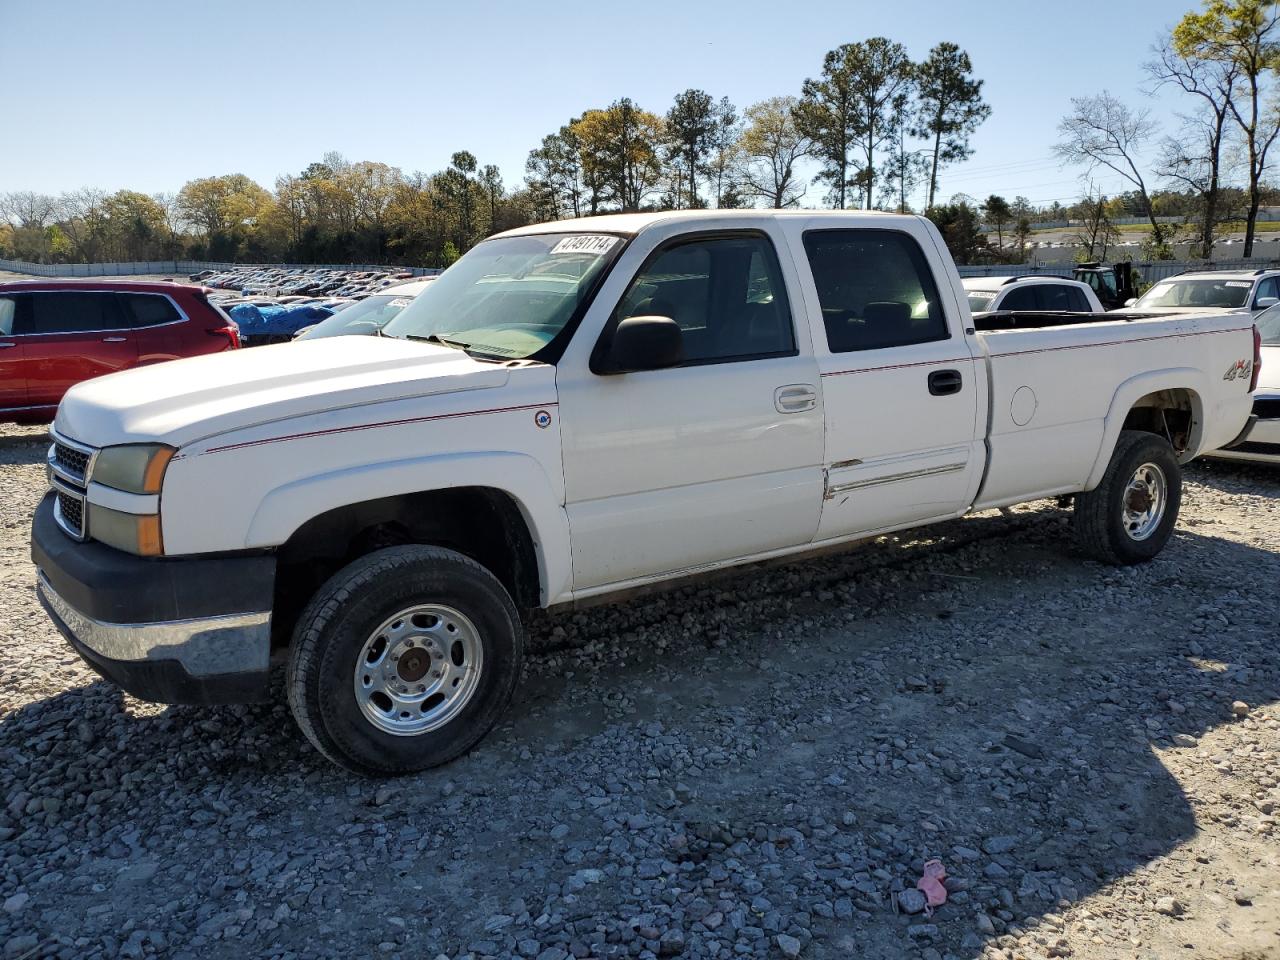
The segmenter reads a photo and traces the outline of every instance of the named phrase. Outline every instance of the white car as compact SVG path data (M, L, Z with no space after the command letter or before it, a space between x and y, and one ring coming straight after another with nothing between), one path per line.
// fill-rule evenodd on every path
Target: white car
M1216 458L1243 460L1280 465L1280 304L1269 308L1255 317L1260 344L1259 352L1261 367L1253 400L1252 416L1247 426L1235 443L1224 449L1216 450L1206 455Z
M385 287L316 324L303 328L294 335L294 340L317 339L334 336L361 335L375 335L396 315L433 281L434 277L394 283Z
M926 218L855 211L710 211L605 216L522 227L479 242L375 335L304 341L138 368L73 386L58 409L48 463L53 490L35 512L32 545L40 596L52 619L87 663L132 694L161 702L226 702L268 697L272 657L288 661L287 697L303 733L325 756L354 771L390 775L444 763L472 747L500 717L517 684L524 640L520 609L562 609L737 565L810 553L980 510L1053 496L1074 495L1077 542L1086 555L1120 565L1150 560L1168 543L1179 511L1181 464L1238 436L1250 413L1250 378L1222 372L1255 369L1251 318L1212 314L1083 323L977 333L957 271L937 230Z
M1158 281L1140 297L1125 307L1148 313L1160 311L1231 312L1259 311L1280 303L1280 269L1259 269L1254 271L1241 270L1201 271L1188 272Z
M1061 277L1043 276L1005 277L965 277L962 282L968 301L969 309L975 314L999 311L1102 313L1104 309L1093 290L1085 283Z

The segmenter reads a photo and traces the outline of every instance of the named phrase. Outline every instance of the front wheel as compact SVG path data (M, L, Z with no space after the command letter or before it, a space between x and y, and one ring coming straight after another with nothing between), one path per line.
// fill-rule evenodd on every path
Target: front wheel
M330 760L354 772L373 775L403 774L443 764L466 752L485 735L505 710L518 680L524 633L514 603L500 582L485 568L455 551L429 546L399 546L370 553L337 572L317 593L298 620L290 653L287 682L289 704L304 735Z
M1094 490L1076 495L1073 522L1077 542L1082 550L1095 558L1112 564L1129 565L1150 560L1161 551L1171 536L1176 523L1181 501L1181 469L1173 450L1167 440L1154 434L1137 431L1122 431L1102 480Z

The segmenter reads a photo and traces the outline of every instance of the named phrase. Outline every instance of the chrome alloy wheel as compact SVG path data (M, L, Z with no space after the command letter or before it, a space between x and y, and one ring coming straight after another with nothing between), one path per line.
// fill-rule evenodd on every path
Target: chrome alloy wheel
M1168 502L1167 483L1164 471L1156 464L1148 462L1139 466L1132 476L1124 492L1122 521L1127 535L1134 541L1145 541L1157 530L1163 520Z
M438 729L457 717L476 691L483 667L483 645L476 626L457 609L437 604L419 604L396 613L381 624L366 641L355 663L353 691L364 717L378 729L397 736L414 736Z

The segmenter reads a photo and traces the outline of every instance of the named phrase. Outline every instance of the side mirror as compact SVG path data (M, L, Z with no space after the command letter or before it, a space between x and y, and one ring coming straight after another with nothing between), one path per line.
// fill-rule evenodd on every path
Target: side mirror
M1131 307L1135 305L1137 301L1137 298L1133 298L1131 297L1124 302L1124 307Z
M1255 300L1254 307L1255 310L1259 310L1266 309L1280 303L1280 298L1272 297L1260 297Z
M614 331L610 352L610 366L613 372L625 373L667 368L678 365L684 358L682 331L676 322L670 318L657 316L637 316L622 320Z

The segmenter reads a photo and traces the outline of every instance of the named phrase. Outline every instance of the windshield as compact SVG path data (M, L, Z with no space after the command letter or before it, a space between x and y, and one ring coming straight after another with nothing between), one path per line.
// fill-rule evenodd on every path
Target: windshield
M477 245L437 279L382 330L385 336L413 339L434 339L485 356L519 359L533 356L565 329L599 277L623 246L621 237L599 234L541 234L488 240Z
M1280 346L1280 303L1256 315L1255 320L1263 344Z
M1254 281L1219 278L1178 279L1159 282L1136 301L1135 308L1170 307L1183 307L1239 308L1245 305Z
M969 291L967 295L968 302L971 312L980 312L989 310L991 304L997 296L997 292L985 291Z
M368 297L342 310L306 330L298 339L310 339L344 335L375 335L389 320L397 315L414 300L412 296L380 294Z

